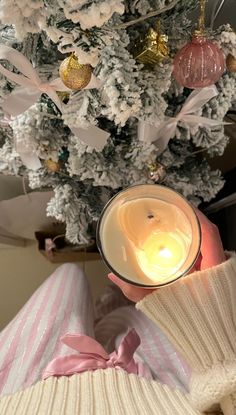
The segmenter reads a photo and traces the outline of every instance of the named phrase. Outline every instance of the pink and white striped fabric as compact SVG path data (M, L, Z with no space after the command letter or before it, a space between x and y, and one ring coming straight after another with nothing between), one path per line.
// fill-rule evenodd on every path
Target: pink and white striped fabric
M65 264L57 269L37 290L13 320L0 334L0 396L6 394L13 393L34 383L41 379L42 372L50 360L55 357L70 354L70 349L59 340L61 336L68 332L73 333L83 333L93 337L93 307L89 287L87 281L79 267L73 264Z
M0 396L15 392L33 384L40 380L43 370L52 359L71 354L71 350L64 344L59 339L67 333L85 334L96 338L108 351L112 352L119 342L128 328L135 328L141 338L141 344L136 355L136 359L145 362L150 368L154 377L165 383L186 389L189 377L189 371L186 365L170 344L161 331L146 317L126 300L116 286L109 286L96 307L97 311L95 321L94 316L92 299L86 277L76 264L64 264L55 271L37 290L17 315L0 334Z

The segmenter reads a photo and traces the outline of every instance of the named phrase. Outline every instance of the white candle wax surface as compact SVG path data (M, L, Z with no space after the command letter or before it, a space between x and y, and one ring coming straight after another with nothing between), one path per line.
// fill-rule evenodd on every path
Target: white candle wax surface
M106 259L118 273L128 280L145 285L161 285L172 281L182 274L181 267L185 262L190 250L192 238L192 227L188 218L182 210L175 205L153 197L143 197L126 201L121 199L112 205L107 213L102 226L102 245L104 254Z

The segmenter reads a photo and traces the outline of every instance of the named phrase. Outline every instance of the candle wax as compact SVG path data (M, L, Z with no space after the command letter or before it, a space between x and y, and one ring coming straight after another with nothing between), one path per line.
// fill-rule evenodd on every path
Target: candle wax
M169 233L154 230L143 244L142 248L134 248L138 263L138 264L141 269L147 276L155 281L158 275L165 276L169 276L176 272L183 263L186 257L185 245L180 237L177 232L173 232Z
M191 225L184 212L175 205L153 198L144 198L126 201L120 201L112 206L106 218L103 228L103 242L104 252L107 259L120 274L132 281L142 283L161 284L173 280L186 259L190 248L192 233Z

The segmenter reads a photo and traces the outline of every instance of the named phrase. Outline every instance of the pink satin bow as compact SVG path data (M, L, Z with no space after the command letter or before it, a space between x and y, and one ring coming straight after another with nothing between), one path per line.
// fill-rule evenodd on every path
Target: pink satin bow
M119 347L117 352L115 351L109 355L101 345L97 341L90 337L83 335L71 334L67 334L61 338L61 341L73 349L79 352L79 354L64 356L53 359L47 366L43 372L42 379L45 379L51 376L68 376L86 371L110 368L121 368L128 372L128 373L139 374L139 364L135 362L133 357L134 353L140 344L140 339L135 329L132 329L123 339Z

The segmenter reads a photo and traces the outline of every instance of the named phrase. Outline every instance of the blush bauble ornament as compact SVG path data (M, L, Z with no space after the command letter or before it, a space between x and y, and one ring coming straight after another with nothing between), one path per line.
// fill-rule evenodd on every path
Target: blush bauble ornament
M205 22L206 0L200 0L200 13L198 25L198 30L195 30L193 34L192 41L185 45L175 56L173 64L174 64L173 75L178 83L183 86L191 89L207 87L216 83L222 75L225 69L225 60L224 55L220 48L213 42L208 39L205 34Z
M180 85L192 89L205 87L216 83L222 75L225 69L225 59L223 53L216 44L204 37L195 33L193 36L192 41L184 46L176 55L174 59L174 63L173 76Z

